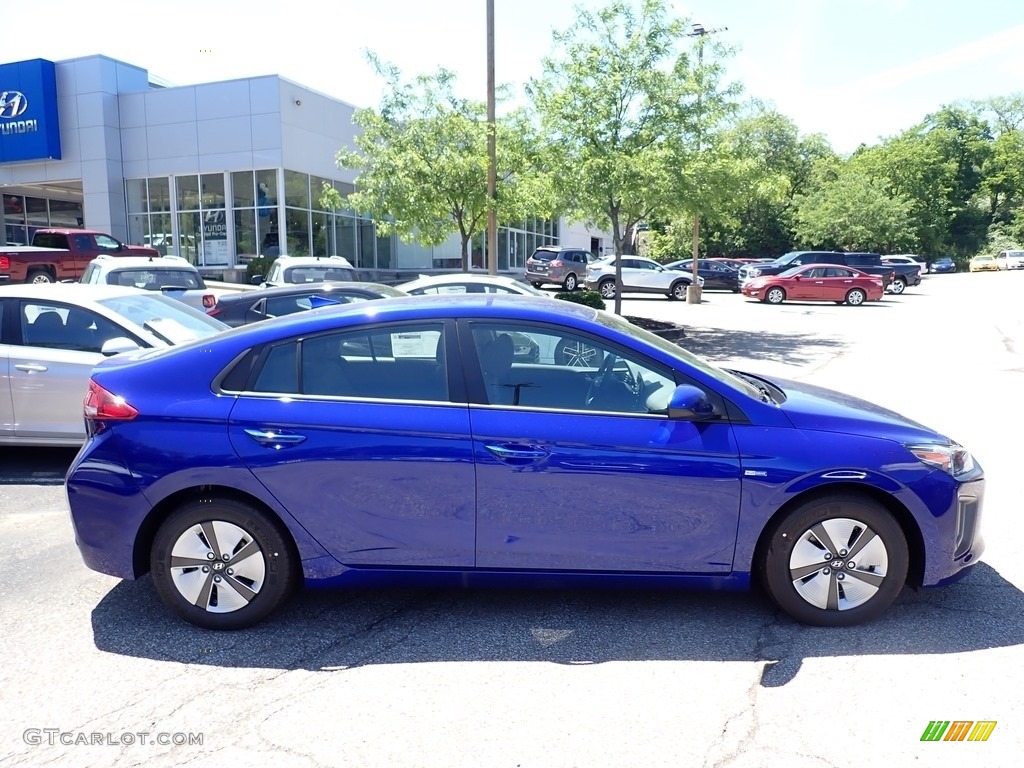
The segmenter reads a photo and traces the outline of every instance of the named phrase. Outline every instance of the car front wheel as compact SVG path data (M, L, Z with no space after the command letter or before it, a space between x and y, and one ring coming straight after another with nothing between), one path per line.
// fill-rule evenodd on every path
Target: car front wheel
M599 283L599 292L604 299L614 299L616 292L614 280L610 279L606 279Z
M786 294L783 288L777 287L772 287L765 293L764 300L768 303L777 305L785 302Z
M684 281L679 281L672 286L669 295L669 299L680 300L685 300L687 296L687 290L691 283Z
M760 565L762 581L776 604L799 622L820 626L849 626L874 619L884 612L898 596L906 580L909 558L907 543L903 531L888 510L866 497L837 495L811 501L791 511L769 532Z
M889 288L892 293L898 295L902 294L906 288L906 282L901 278L896 278L892 283Z
M187 503L170 515L157 531L151 552L151 572L157 592L165 604L181 618L206 629L233 630L254 625L275 611L293 590L297 582L297 564L286 536L268 514L252 506L230 499L208 499Z

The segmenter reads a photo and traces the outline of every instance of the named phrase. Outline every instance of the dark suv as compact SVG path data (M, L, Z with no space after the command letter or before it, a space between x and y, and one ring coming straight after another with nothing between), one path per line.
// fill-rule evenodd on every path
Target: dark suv
M525 279L537 288L547 283L560 284L565 291L574 291L585 278L588 263L595 259L590 252L580 248L556 246L539 246L526 262Z

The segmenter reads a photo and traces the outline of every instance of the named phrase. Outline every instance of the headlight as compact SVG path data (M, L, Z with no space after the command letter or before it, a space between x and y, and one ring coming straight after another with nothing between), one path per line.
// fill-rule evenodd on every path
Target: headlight
M748 271L747 276L750 278L755 278L761 276L761 272L759 269L753 268Z
M976 466L973 458L969 452L957 444L937 444L919 444L906 446L919 460L928 465L942 470L955 478L971 473Z

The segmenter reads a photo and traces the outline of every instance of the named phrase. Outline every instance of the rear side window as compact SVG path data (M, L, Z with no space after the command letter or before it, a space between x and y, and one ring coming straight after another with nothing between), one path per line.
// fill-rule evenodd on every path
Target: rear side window
M57 233L36 233L32 240L34 246L49 248L68 249L67 236Z

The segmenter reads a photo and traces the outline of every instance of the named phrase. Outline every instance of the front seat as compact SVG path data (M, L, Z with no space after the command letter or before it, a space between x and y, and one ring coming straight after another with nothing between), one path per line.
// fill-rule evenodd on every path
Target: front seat
M65 324L60 315L55 311L44 311L36 317L35 321L25 327L25 343L28 345L44 347L60 347L65 345Z
M507 334L498 334L483 347L480 352L481 367L489 404L512 404L514 395L512 387L508 386L507 378L511 370L515 352L513 339Z

